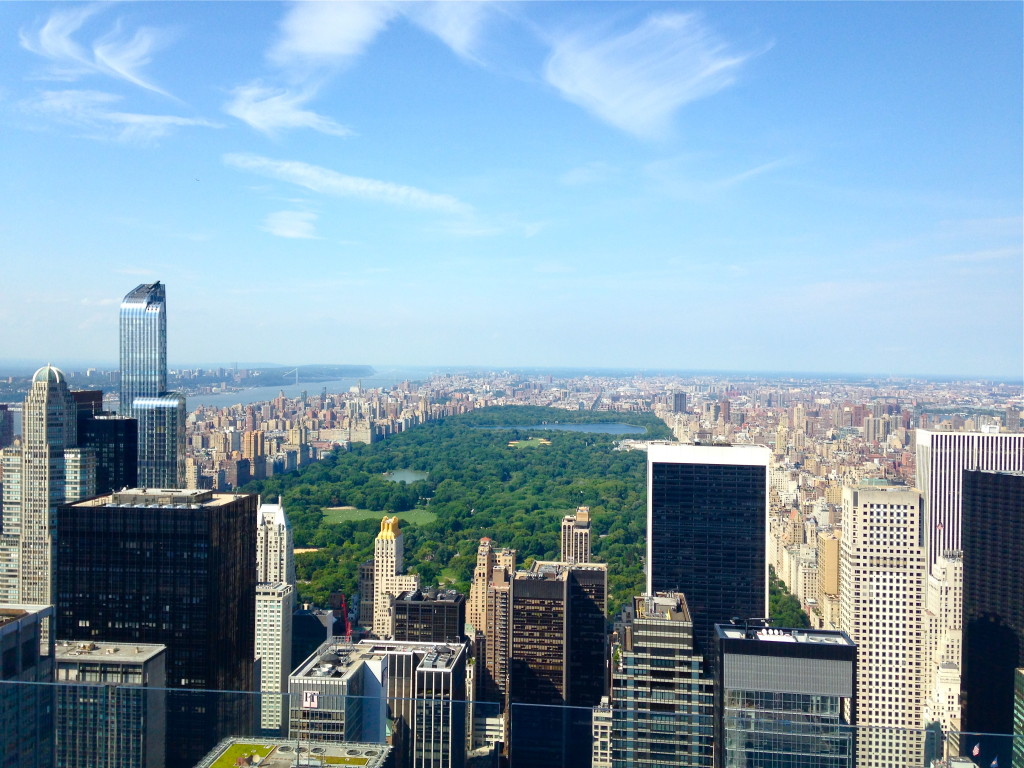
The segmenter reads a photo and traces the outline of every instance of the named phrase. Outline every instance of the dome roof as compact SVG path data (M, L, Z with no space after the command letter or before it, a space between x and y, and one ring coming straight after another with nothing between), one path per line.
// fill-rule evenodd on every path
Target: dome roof
M61 370L51 365L46 365L36 371L32 378L33 383L38 383L57 384L66 382L65 376Z

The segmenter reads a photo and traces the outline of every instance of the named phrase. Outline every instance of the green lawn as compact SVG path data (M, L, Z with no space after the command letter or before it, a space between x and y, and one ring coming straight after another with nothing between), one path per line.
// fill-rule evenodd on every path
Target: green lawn
M374 519L378 521L385 516L397 516L402 522L418 525L433 522L436 518L435 514L425 509L416 509L403 512L391 513L362 509L340 508L323 508L323 522L334 523L345 521Z
M262 759L272 751L274 747L262 746L258 746L248 743L230 745L225 751L213 764L211 768L235 768L237 758L255 754L259 755Z
M509 446L517 449L532 448L551 445L550 439L545 438L535 437L529 437L531 438L512 442Z

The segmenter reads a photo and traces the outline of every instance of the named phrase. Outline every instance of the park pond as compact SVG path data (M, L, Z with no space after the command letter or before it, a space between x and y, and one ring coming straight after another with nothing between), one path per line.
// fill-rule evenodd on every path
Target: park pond
M547 430L620 435L637 435L647 433L647 428L629 424L604 422L600 423L550 423L526 425L477 426L478 429L534 430Z

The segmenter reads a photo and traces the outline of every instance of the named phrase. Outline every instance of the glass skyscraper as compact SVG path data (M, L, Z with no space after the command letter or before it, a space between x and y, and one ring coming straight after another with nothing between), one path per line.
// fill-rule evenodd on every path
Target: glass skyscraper
M139 285L124 297L120 310L120 359L121 369L119 414L138 419L138 482L142 488L180 488L184 486L185 398L180 393L167 393L167 331L165 286L159 282Z

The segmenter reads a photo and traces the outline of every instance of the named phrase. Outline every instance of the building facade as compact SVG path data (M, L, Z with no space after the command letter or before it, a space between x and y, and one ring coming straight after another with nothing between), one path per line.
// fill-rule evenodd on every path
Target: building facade
M52 686L39 683L52 683L54 678L54 647L52 631L47 639L47 626L52 624L53 608L48 605L37 605L0 603L0 746L0 768L54 768L54 691Z
M674 592L685 594L694 626L696 649L713 666L714 624L728 621L735 616L746 618L766 616L768 601L766 550L769 448L758 446L652 445L648 452L647 593Z
M922 500L920 490L905 487L861 485L843 488L843 530L840 555L840 627L859 648L856 714L858 724L864 728L858 741L858 768L910 768L919 765L923 744L922 731L925 701L928 644L924 634L924 609L927 574L927 554L922 541Z
M374 553L374 602L373 635L379 638L385 639L393 637L393 618L391 608L391 598L405 591L413 591L419 588L419 576L402 574L404 559L404 537L400 529L398 517L384 517L381 522L380 532L375 540Z
M260 727L271 732L281 732L286 726L285 718L288 708L281 693L287 690L288 676L291 670L292 644L292 625L295 608L295 590L291 584L278 583L258 583L256 587L255 622L255 658L259 661Z
M704 675L703 660L695 651L692 622L684 596L675 592L635 597L630 619L622 627L618 644L613 649L611 683L611 768L630 768L636 765L708 768L712 765L713 705L712 681Z
M168 688L189 690L168 696L168 729L176 734L168 743L167 764L192 764L219 739L251 720L251 695L208 694L204 691L253 691L255 603L255 537L256 495L217 494L207 491L134 489L63 506L57 520L59 572L57 599L59 636L70 641L97 641L163 644L167 646Z
M1024 666L1024 473L973 470L963 472L963 664L962 687L964 731L1009 734L1013 727L1013 675L1016 668Z
M568 515L563 518L561 525L561 562L583 563L591 562L591 543L590 539L591 529L590 512L589 507L582 506L578 508L575 515Z
M265 583L283 583L295 586L295 574L292 532L280 498L276 503L264 503L260 500L257 516L256 547L257 581Z
M466 605L465 596L453 590L424 590L417 589L403 592L390 598L394 629L393 636L396 641L452 643L465 641Z
M0 452L3 469L3 510L0 540L0 598L3 602L51 605L54 601L53 579L55 519L58 505L93 494L95 487L95 466L92 452L78 448L77 406L69 391L64 374L57 368L46 366L36 372L22 411L22 441L20 447L7 447Z
M56 709L57 719L56 742L57 764L60 768L163 768L165 764L166 714L166 645L155 645L57 641L56 650Z
M790 629L727 624L717 626L720 680L715 693L715 735L719 768L745 768L752 765L768 765L778 768L856 768L855 720L857 672L857 647L843 632L807 629Z

